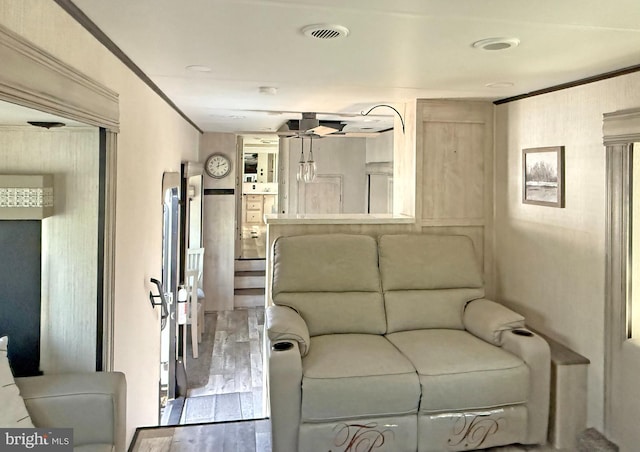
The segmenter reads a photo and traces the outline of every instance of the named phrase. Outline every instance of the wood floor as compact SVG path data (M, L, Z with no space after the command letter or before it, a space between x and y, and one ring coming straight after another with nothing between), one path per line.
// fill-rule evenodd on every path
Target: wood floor
M200 355L199 359L193 359L189 345L187 351L186 368L188 389L180 424L256 419L264 418L263 385L263 344L264 308L249 308L205 314L205 334L199 346Z
M242 228L241 257L244 259L251 259L260 258L264 259L266 256L266 226L262 224L258 225L251 225L243 222Z
M267 419L258 421L249 421L231 422L203 425L196 425L141 429L137 430L130 452L271 452L271 440L270 423Z

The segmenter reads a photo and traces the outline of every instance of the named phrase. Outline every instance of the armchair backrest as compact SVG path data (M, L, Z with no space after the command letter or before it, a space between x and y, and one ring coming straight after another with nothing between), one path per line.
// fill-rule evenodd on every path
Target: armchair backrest
M462 319L465 306L469 301L484 297L483 279L470 238L463 236L448 236L417 234L384 235L379 238L379 249L380 271L385 303L388 333L407 330L435 328L464 329Z
M379 274L377 245L375 239L365 235L328 234L285 237L278 238L274 244L272 297L275 304L291 307L298 311L307 324L310 336L341 333L359 333L382 334L386 332L386 322Z

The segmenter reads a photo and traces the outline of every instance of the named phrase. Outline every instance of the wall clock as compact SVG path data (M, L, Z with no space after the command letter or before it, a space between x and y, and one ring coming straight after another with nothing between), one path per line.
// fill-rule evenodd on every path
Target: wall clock
M207 174L212 178L221 179L225 177L230 173L231 169L231 164L230 160L226 155L218 153L211 154L206 160L204 167Z

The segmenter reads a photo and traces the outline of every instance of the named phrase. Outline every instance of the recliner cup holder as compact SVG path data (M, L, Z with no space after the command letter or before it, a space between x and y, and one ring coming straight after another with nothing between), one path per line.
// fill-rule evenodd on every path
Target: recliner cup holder
M530 331L522 329L515 329L510 331L516 335L527 337L531 337L535 334Z
M285 351L289 350L293 348L293 344L290 342L278 342L272 345L272 350L277 351Z

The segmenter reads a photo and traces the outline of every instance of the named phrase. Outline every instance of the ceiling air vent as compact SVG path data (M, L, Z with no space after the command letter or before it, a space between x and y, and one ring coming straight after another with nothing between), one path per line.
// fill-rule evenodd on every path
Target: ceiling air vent
M349 31L346 27L338 25L320 24L316 24L314 25L310 25L303 28L302 31L306 36L311 37L317 39L325 40L339 38L348 36Z

